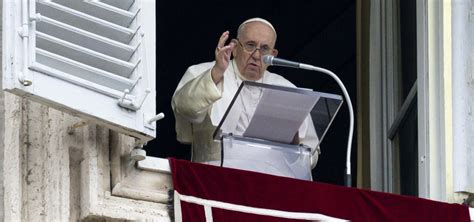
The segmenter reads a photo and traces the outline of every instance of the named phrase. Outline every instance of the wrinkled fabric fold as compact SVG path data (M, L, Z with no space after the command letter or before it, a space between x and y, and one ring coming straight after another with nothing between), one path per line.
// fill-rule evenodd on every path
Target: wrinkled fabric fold
M184 195L248 206L278 210L296 212L317 213L358 222L422 221L439 222L453 221L458 222L470 222L468 207L462 205L445 203L419 198L372 191L293 179L233 169L219 167L180 160L170 159L174 189ZM214 221L225 221L229 222L236 221L275 221L279 222L288 221L304 221L241 213L227 210L213 209L212 214ZM202 206L181 202L182 221L205 221L204 210Z

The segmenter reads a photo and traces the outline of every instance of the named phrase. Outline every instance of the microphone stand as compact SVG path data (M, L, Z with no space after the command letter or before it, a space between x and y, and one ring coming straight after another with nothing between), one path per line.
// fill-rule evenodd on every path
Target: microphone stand
M354 125L354 116L352 104L351 100L347 91L344 85L341 80L337 77L337 75L330 71L326 69L305 64L299 63L299 68L308 70L321 72L326 74L332 77L338 84L342 90L348 106L349 112L350 121L349 132L347 147L346 162L346 167L345 184L348 188L352 186L351 171L351 148L353 135Z

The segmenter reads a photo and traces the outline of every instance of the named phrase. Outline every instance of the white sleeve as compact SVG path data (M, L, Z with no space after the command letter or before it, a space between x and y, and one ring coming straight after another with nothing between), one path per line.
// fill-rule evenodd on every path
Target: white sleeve
M198 123L203 121L208 111L212 106L213 103L222 97L222 92L212 79L211 74L211 69L206 70L201 74L193 78L188 78L193 75L188 69L175 92L172 99L172 105L173 111L193 123Z

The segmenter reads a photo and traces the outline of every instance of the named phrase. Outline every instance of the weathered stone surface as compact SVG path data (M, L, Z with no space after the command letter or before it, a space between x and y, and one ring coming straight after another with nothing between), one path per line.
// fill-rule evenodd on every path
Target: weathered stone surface
M134 220L145 221L170 221L168 192L172 189L170 174L137 169L135 162L128 156L134 145L134 139L110 131L92 123L83 124L81 119L5 92L4 102L0 107L2 126L1 130L3 162L4 206L2 206L2 220L7 221L126 221Z

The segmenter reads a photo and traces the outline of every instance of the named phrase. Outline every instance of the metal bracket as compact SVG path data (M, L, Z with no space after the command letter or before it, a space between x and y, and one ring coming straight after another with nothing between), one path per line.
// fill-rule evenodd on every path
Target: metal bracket
M140 161L146 159L146 152L143 148L144 145L146 145L146 142L144 142L139 139L135 138L135 140L134 149L131 151L130 156L132 159L136 161Z
M68 127L67 128L67 132L69 135L73 135L74 134L76 129L84 126L88 124L88 122L86 121L82 121L75 123L72 125Z
M153 125L153 123L158 121L164 118L165 117L164 113L160 112L160 113L150 118L146 115L144 115L144 126L149 129L154 130L156 129L156 125Z
M23 72L19 72L18 77L18 81L24 86L28 86L32 85L32 81L26 78L24 73Z

